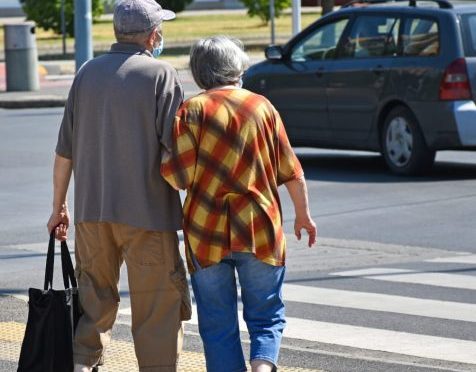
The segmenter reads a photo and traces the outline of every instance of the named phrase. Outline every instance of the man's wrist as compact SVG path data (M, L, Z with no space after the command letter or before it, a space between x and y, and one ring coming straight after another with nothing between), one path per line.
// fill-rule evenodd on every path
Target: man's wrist
M53 211L58 213L62 211L63 209L67 209L68 207L67 203L65 202L61 203L53 203Z

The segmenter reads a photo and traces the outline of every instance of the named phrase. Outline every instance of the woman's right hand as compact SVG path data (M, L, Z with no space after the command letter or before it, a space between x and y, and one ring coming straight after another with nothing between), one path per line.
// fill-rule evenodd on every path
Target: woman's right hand
M315 223L310 216L309 213L306 213L301 215L297 215L295 220L294 227L295 234L298 240L301 240L301 230L303 229L307 231L309 237L308 242L308 246L311 247L316 243L317 232L317 228Z

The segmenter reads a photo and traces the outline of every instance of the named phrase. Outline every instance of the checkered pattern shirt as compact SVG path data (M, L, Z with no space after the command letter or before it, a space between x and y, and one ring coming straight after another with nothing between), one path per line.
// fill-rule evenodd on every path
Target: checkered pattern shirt
M284 266L286 244L282 226L281 206L277 189L279 185L303 176L303 170L291 147L279 114L266 98L243 89L228 89L224 88L207 91L184 102L176 117L171 151L164 153L161 170L163 176L173 187L188 190L184 206L184 230L187 256L190 270L194 270L190 255L192 252L202 268L219 262L232 251L254 253L258 259L275 266Z

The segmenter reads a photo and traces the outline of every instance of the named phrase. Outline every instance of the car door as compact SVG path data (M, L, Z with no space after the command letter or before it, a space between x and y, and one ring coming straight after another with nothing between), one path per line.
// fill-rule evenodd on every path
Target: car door
M283 118L289 138L294 145L317 145L330 143L330 124L328 119L326 89L327 82L326 77L326 72L330 67L340 38L348 22L348 18L340 18L325 23L308 30L290 46L282 61L273 65L272 72L265 81L266 88L262 91L277 108Z
M355 148L365 148L367 139L377 110L380 98L384 90L388 74L392 65L392 61L397 54L397 46L400 18L396 15L374 14L359 14L353 21L341 45L336 59L327 73L328 85L327 93L330 125L332 129L332 140L335 145Z

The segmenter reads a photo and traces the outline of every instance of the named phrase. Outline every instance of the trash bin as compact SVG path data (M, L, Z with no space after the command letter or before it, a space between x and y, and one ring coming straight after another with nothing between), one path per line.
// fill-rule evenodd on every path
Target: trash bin
M6 75L6 79L7 91L33 91L39 89L38 62L36 45L35 26L34 22L26 22L17 24L4 24Z

